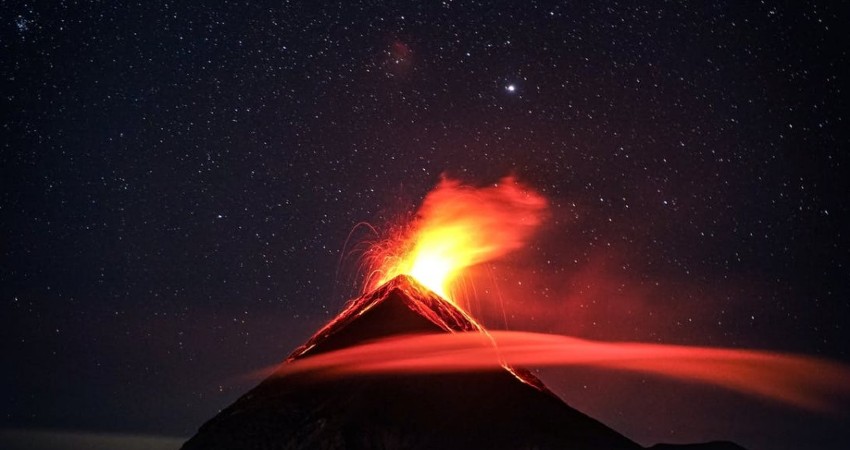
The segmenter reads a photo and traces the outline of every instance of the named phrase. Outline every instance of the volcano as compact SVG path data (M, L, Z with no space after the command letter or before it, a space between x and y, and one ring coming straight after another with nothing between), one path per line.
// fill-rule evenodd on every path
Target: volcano
M528 370L506 366L503 370L468 373L410 374L388 374L325 379L306 376L273 374L206 423L183 446L183 450L210 449L458 449L479 448L502 449L643 449L640 445L569 406L550 391ZM345 310L289 356L282 366L289 362L387 337L420 333L485 331L477 322L451 303L430 291L408 276L400 275L350 303ZM658 445L657 449L741 449L727 441L691 445Z

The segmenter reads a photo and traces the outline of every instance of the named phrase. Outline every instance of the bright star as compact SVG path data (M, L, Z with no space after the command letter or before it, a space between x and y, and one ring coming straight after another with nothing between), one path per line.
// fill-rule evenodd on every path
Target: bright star
M509 92L511 93L515 92L516 88L517 87L513 84L508 84L505 89Z

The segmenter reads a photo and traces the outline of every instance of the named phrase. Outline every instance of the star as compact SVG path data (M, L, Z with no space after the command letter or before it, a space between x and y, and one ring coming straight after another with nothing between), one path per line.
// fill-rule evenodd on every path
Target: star
M506 91L510 93L514 93L516 90L516 86L513 84L508 84L505 88Z

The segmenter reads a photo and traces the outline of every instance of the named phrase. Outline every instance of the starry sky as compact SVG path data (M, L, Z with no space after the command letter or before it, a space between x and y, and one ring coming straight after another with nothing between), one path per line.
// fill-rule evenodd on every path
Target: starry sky
M850 363L850 241L848 99L847 9L836 2L454 2L214 2L10 2L0 5L2 150L0 154L0 335L4 360L0 380L0 428L16 433L116 433L182 439L256 383L243 375L279 361L360 292L357 244L379 238L360 221L382 233L407 219L443 174L480 186L511 174L543 194L551 204L549 220L527 249L488 267L481 300L471 311L492 327L560 333L592 339L756 348L807 354ZM823 415L705 387L576 369L554 369L540 375L564 400L643 444L728 439L757 448L848 448L847 415Z

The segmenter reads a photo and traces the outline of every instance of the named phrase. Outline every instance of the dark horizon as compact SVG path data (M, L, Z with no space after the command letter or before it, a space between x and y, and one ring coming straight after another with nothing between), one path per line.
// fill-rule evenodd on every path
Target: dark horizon
M826 1L805 4L665 3L629 7L604 2L519 4L346 2L300 5L263 2L199 6L179 4L83 4L14 2L2 5L3 150L0 154L0 313L6 360L0 381L0 443L36 434L80 437L92 446L114 435L148 436L168 444L183 438L257 383L243 376L284 359L362 290L358 259L364 247L406 221L443 174L477 186L511 175L539 191L551 205L545 222L526 248L471 272L475 295L467 310L490 328L561 334L589 339L760 349L814 356L848 364L850 297L848 78L847 7ZM751 448L850 447L847 410L834 415L810 412L709 387L588 369L545 369L537 375L567 403L642 444L727 439Z

